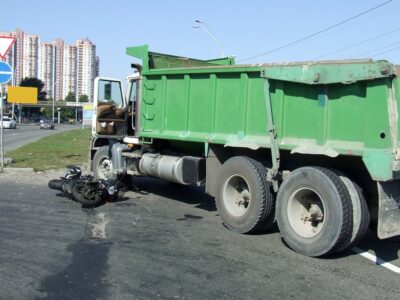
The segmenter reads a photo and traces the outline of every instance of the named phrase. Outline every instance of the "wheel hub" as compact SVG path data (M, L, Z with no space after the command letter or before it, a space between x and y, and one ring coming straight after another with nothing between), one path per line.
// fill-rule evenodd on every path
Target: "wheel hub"
M287 213L290 225L296 233L304 237L311 238L319 234L321 231L325 223L325 211L322 199L318 193L312 188L300 188L292 194L288 202Z
M106 158L105 157L102 161L101 159L99 170L100 175L105 179L109 178L112 174L112 163L110 159Z
M323 217L324 217L321 209L315 204L311 204L309 209L302 212L301 218L304 222L311 221L309 222L314 222L323 221Z
M245 190L241 187L239 188L238 186L237 190L241 190L242 188L242 191L237 193L237 197L235 202L237 206L242 206L246 208L248 206L250 199L250 195L248 191L249 190Z
M235 174L228 178L224 186L223 191L223 196L225 207L230 214L237 217L243 216L247 211L249 205L251 201L251 195L249 186L246 181L241 175Z

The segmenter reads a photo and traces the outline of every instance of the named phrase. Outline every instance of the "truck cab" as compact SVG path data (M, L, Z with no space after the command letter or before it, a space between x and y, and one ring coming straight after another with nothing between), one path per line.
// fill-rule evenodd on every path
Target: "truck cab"
M95 79L94 104L94 115L92 121L92 135L95 140L99 140L104 139L108 141L110 139L121 139L127 136L134 137L136 134L136 129L138 121L136 114L138 102L138 83L140 79L140 73L135 73L127 78L126 82L127 88L125 93L123 93L121 81L115 78L99 77Z

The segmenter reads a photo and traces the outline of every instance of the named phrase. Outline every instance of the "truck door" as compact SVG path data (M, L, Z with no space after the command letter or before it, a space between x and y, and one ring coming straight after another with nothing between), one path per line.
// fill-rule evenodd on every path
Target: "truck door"
M120 80L109 78L96 78L95 82L94 99L94 112L92 124L92 132L94 136L123 137L127 135L127 119L126 106L123 95Z
M136 136L136 134L139 122L138 108L139 100L138 102L139 94L139 83L140 77L137 76L132 78L132 77L128 79L127 100L127 108L128 132L127 136Z

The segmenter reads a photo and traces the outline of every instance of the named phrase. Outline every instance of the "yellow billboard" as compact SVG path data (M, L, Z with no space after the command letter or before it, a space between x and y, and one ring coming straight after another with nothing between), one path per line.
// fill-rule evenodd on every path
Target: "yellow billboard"
M22 103L33 104L37 104L38 98L38 89L35 87L17 87L9 86L7 90L8 93L7 102L12 103Z
M84 110L93 110L94 106L93 108L93 104L84 104L83 107Z

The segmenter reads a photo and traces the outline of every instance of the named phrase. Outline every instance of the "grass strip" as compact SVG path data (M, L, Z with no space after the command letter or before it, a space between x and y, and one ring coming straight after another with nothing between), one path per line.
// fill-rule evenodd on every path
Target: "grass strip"
M7 156L12 158L13 161L10 167L26 168L32 168L36 171L55 170L64 168L68 165L74 165L85 166L88 162L89 143L91 136L91 129L77 129L58 133L41 139L33 143L21 147L13 151L7 152Z

